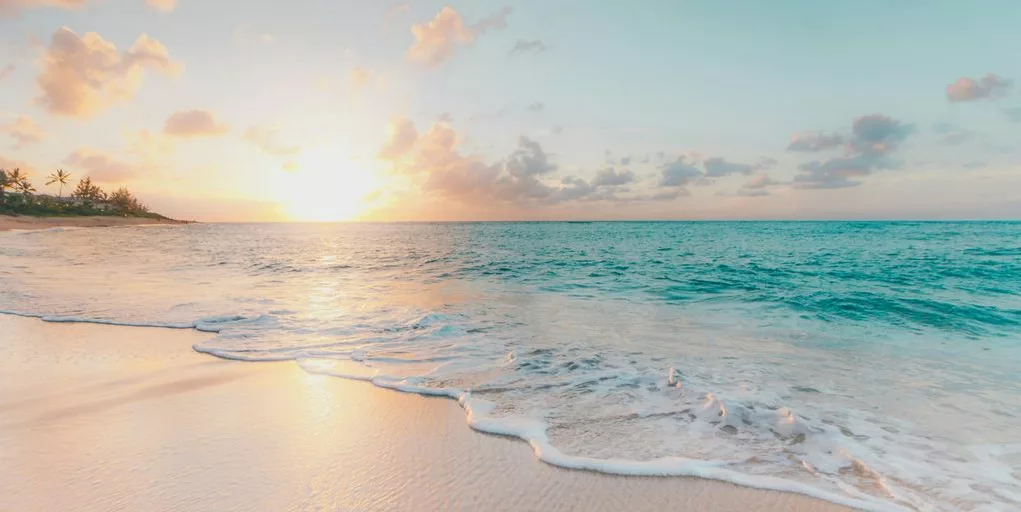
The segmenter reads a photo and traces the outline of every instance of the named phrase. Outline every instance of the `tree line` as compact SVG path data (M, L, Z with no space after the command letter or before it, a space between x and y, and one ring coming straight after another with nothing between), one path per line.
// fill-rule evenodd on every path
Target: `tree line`
M31 215L119 215L157 217L126 188L122 187L109 194L100 187L92 182L89 176L81 178L70 196L74 200L70 201L63 199L63 189L69 182L72 176L69 172L59 169L48 175L46 185L59 184L59 192L56 200L51 196L35 196L36 189L29 180L26 174L19 169L8 170L0 169L0 213L7 213ZM7 192L17 192L17 197Z

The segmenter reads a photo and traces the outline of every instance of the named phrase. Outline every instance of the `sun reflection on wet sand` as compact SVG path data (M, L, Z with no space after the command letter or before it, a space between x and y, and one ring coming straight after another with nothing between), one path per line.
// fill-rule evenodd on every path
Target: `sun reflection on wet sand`
M606 508L656 511L668 506L690 510L739 510L754 505L757 510L837 510L841 508L794 495L754 490L704 480L620 477L560 469L537 462L526 444L473 432L465 425L464 414L454 401L399 393L317 373L344 372L358 365L341 361L302 361L308 372L291 363L244 363L214 360L190 350L190 345L208 336L196 332L87 325L57 325L0 315L0 370L5 377L0 383L0 471L0 510L409 510L470 509L477 510Z

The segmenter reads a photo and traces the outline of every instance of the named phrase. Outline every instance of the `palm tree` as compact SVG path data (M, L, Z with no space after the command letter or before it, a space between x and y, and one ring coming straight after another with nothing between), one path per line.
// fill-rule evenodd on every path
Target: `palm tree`
M7 172L8 182L9 186L16 187L18 186L18 184L27 179L27 175L21 172L20 168L16 168L12 171Z
M4 193L6 188L12 184L9 181L8 175L6 170L0 168L0 204L4 203L5 201Z
M31 183L26 180L22 180L17 184L17 188L19 192L26 196L29 196L37 190L31 185Z
M46 183L47 186L51 185L55 183L59 183L60 185L58 197L62 197L62 187L66 185L71 176L71 174L59 168L56 172L50 174Z
M31 204L32 200L32 195L36 190L27 179L22 178L16 185L16 189L21 193L23 201L28 204Z
M20 167L10 171L6 171L0 170L0 200L5 200L4 193L6 188L16 189L22 181L26 180L27 176L20 171Z

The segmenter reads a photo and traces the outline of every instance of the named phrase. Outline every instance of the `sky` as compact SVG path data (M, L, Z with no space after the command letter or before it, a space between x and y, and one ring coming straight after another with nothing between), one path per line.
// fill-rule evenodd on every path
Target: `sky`
M1021 1L864 0L860 2L660 1L632 2L542 1L384 2L289 0L0 0L0 167L26 170L39 192L58 194L57 186L44 186L48 173L63 168L76 180L86 175L109 191L125 185L154 210L173 217L205 221L733 219L1021 219L1021 34Z

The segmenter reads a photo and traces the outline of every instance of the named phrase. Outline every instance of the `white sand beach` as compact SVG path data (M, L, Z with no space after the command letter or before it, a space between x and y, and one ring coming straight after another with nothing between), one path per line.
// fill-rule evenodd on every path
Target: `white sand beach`
M192 352L190 345L208 336L194 331L45 323L35 319L0 315L0 500L0 511L100 511L123 510L196 511L378 510L586 510L785 511L847 510L798 495L748 489L720 482L687 478L620 477L558 468L536 461L525 442L472 432L456 402L381 389L365 383L307 374L292 363L243 363L222 360Z

